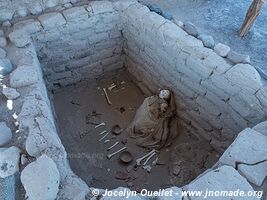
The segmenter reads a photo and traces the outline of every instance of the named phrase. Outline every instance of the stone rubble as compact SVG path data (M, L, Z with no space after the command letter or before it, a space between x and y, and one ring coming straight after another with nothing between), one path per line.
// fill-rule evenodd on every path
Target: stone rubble
M11 87L15 88L19 88L31 85L37 82L38 79L36 69L34 66L21 65L23 66L19 66L11 73L10 78L10 83Z
M198 37L199 33L197 28L193 23L189 22L184 22L184 23L183 27L186 32L191 35L195 37Z
M10 129L6 124L6 122L0 122L0 146L2 146L6 144L10 141L12 137L12 133Z
M0 148L0 178L5 178L15 174L15 173L19 171L20 154L21 150L14 146L7 148Z
M237 53L237 52L231 50L228 54L227 57L230 61L236 64L240 63L249 64L250 62L250 56Z
M5 58L7 54L5 50L1 48L0 49L0 59Z
M55 199L59 190L60 177L58 169L56 165L52 159L45 155L42 155L35 161L27 165L21 173L21 181L26 191L26 196L27 196L29 200L50 200Z
M5 37L0 37L0 47L5 47L7 45L7 41Z
M8 87L5 87L2 89L2 93L6 96L7 99L12 100L16 99L21 96L20 95L20 94L16 89Z
M204 34L200 34L198 37L198 39L200 39L203 43L203 44L205 47L213 49L215 45L215 42L212 36Z
M227 57L227 56L230 51L230 47L221 43L217 43L219 44L216 44L214 48L215 52L219 54L219 55L223 57Z

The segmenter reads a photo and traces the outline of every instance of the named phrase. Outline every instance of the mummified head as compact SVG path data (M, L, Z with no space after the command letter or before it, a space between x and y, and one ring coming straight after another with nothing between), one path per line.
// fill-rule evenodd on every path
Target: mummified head
M160 90L159 95L160 98L165 100L169 100L170 98L171 93L170 92L169 90L163 89L164 90Z

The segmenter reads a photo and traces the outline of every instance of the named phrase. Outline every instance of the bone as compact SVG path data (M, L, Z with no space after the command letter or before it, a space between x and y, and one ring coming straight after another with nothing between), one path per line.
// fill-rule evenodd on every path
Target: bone
M107 137L110 132L107 132L103 137L98 140L101 141L105 138Z
M106 99L109 105L113 105L112 104L107 93L106 88L103 88L103 90L105 94Z
M115 85L110 85L112 86L108 87L109 92L110 91L117 86Z
M115 143L106 150L109 151L113 148L119 144L118 140L116 143Z
M152 162L152 166L155 166L157 163L159 159L157 156L156 159Z
M155 152L157 151L154 149L142 157L138 159L136 159L136 163L138 166L141 165L142 160L143 160Z
M105 130L100 133L98 134L101 135L102 135L108 131Z
M145 169L149 174L151 172L151 168L153 168L149 165L145 165L144 167L143 165L143 169Z
M115 152L106 156L108 157L106 158L110 159L117 154L125 150L126 149L128 148L126 147L124 147Z
M105 122L103 122L99 124L94 127L97 128L101 126L105 126L106 125Z
M155 154L156 156L156 152L153 153L147 158L143 164L144 167Z
M108 139L109 140L105 140L104 143L105 144L111 141Z

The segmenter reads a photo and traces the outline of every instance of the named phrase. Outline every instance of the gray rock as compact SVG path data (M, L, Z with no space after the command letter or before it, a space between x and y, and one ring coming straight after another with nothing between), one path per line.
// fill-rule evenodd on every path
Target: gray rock
M213 170L201 176L192 182L187 186L183 188L184 190L193 191L203 191L204 193L207 191L229 191L227 192L239 190L241 191L248 192L254 191L250 184L248 183L246 179L239 174L233 167L227 166L223 166L221 167ZM231 196L215 197L208 196L207 199L213 200L217 199L232 200L243 200L244 198L245 197L239 195L233 196L233 192ZM190 200L196 200L203 199L203 196L199 197L200 196L190 196ZM252 197L247 197L244 199L249 200L254 200L258 199L257 196L250 196Z
M252 129L248 128L239 133L239 134L235 140L224 153L219 160L220 163L231 166L236 167L237 163L241 163L248 164L252 165L265 160L267 159L267 137L264 135Z
M237 52L231 50L228 54L227 57L229 60L235 64L240 63L242 63L247 64L245 63L250 63L250 56L237 53Z
M17 47L22 48L20 47L24 47L30 43L31 41L29 37L25 35L25 33L18 31L13 31L15 32L11 32L8 36L9 40Z
M1 48L0 49L0 59L5 58L7 54L5 50Z
M203 43L204 46L208 48L214 48L215 43L213 37L209 35L204 34L200 34L198 37L198 39L200 39Z
M215 45L214 49L216 53L223 57L226 57L230 51L230 47L221 43L219 43Z
M50 8L55 6L59 3L58 2L57 0L44 0L44 3L46 8Z
M1 28L0 31L0 37L4 36L4 32Z
M5 37L0 37L0 47L5 47L7 45L7 41Z
M265 122L262 122L253 127L253 130L258 131L256 132L262 133L262 134L267 136L267 121L263 121Z
M26 196L27 196L29 200L50 200L55 199L59 190L60 175L58 169L56 165L52 159L45 155L41 155L36 161L31 163L25 167L21 174L21 181L26 191Z
M0 67L1 65L0 70L0 75L6 75L12 71L12 65L9 59L5 58L1 58L3 59L0 59Z
M31 85L37 82L38 81L38 77L37 70L34 66L23 65L18 67L17 68L17 69L12 72L10 76L10 83L11 87L16 88L24 87L30 85Z
M242 164L238 165L238 171L250 182L258 186L261 186L264 180L267 175L267 161L263 162L256 165L248 165Z
M19 7L16 11L17 13L20 17L24 17L27 16L28 12L26 11L28 11L26 7L20 6Z
M10 21L6 20L8 21L4 21L2 24L3 27L10 27L11 25Z
M0 122L0 146L2 146L9 142L10 141L12 137L12 133L9 127L7 126L5 122Z
M0 179L0 199L5 200L15 200L15 187L16 189L15 180L15 176L10 176L4 179Z
M193 23L189 22L185 22L183 26L183 28L188 34L193 36L196 37L199 35L198 29L197 28Z
M8 99L12 100L18 98L20 95L19 91L18 93L17 90L13 88L6 87L4 88L3 88L2 92L7 98Z
M9 148L1 148L0 151L0 176L1 178L5 178L14 174L19 171L20 154L21 150L14 146L13 146Z

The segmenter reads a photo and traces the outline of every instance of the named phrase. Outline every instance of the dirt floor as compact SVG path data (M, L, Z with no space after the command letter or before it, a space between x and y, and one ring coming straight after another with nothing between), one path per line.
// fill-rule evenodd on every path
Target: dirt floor
M144 188L155 190L173 185L181 186L189 182L206 169L210 167L217 161L218 156L205 141L200 141L179 129L179 136L170 148L166 148L161 150L158 156L159 160L157 165L152 167L150 174L142 168L135 166L135 159L141 157L149 151L136 146L124 130L121 135L117 136L110 134L100 142L99 140L106 134L98 135L103 131L109 131L113 125L117 124L124 129L128 126L135 114L136 109L140 106L144 99L144 95L127 72L123 71L116 74L110 74L94 82L80 84L75 86L67 87L53 95L58 125L60 130L59 135L68 153L70 164L75 173L87 182L89 186L106 189L113 189L122 186L130 187L134 190L138 190ZM119 154L108 160L106 155L118 150L126 145L128 151L132 154L134 158L133 162L127 165L119 161ZM102 88L106 88L111 101L113 105L108 105ZM121 143L108 152L107 148L113 145L117 140ZM105 121L105 125L95 129L95 124L98 124ZM108 89L114 82L118 87L108 91ZM110 140L110 142L104 144L105 140ZM151 159L150 164L156 157L156 156Z

